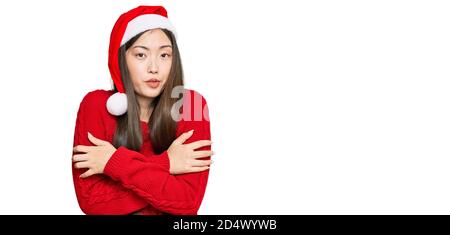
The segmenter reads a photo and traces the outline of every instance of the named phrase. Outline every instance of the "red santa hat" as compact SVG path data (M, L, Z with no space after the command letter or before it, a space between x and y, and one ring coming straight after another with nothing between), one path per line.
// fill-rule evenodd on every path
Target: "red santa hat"
M110 38L109 55L108 64L112 79L118 91L118 92L109 97L106 104L108 112L113 115L118 116L122 115L127 112L127 95L126 97L124 86L122 82L119 66L119 48L135 36L142 32L152 29L161 28L169 30L176 36L176 33L174 28L167 17L167 12L165 8L161 6L139 6L121 15L113 27Z

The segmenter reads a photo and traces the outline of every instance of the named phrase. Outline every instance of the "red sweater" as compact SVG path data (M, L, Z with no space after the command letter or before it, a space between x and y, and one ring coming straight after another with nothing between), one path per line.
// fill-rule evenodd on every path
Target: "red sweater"
M72 166L74 185L79 205L82 211L87 214L129 214L139 211L140 214L196 214L202 201L208 180L209 170L197 173L174 175L169 174L170 165L167 150L158 155L153 152L148 130L147 123L141 121L141 126L143 137L143 145L139 152L130 150L122 146L117 149L105 166L104 173L91 176L83 179L78 176L88 169L77 169ZM113 91L97 90L89 93L83 98L78 111L74 137L74 145L94 145L88 140L87 131L98 138L112 143L116 125L116 118L108 113L106 109L106 101ZM205 139L210 141L210 126L206 101L201 95L191 90L186 90L190 95L191 105L187 106L188 98L183 105L183 112L190 110L191 119L177 121L177 136L194 128L193 136L185 142L185 144ZM197 150L210 150L210 147L204 147Z

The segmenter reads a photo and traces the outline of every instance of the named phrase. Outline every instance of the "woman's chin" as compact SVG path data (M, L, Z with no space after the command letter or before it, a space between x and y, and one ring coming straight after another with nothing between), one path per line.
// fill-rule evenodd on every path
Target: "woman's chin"
M159 88L154 89L152 88L147 88L144 93L143 95L146 97L150 98L154 98L160 95L161 91L161 89Z

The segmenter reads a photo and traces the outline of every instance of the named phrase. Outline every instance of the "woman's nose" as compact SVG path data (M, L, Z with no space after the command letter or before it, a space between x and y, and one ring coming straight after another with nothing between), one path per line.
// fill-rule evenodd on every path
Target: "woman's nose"
M150 73L154 74L158 72L158 67L156 62L150 62L148 66L148 73Z

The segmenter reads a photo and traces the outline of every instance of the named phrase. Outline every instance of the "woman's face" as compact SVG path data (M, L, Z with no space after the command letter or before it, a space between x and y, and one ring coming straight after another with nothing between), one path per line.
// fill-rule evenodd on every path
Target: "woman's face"
M162 89L168 78L170 72L172 61L172 45L169 39L161 29L155 29L146 32L126 51L126 62L135 92L140 96L151 98L157 97L161 93Z

